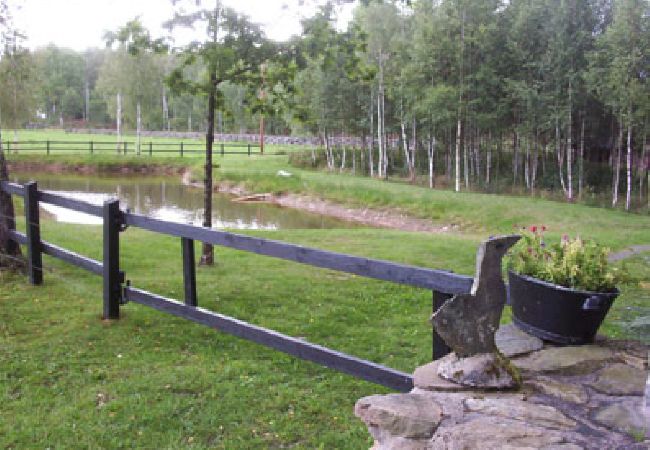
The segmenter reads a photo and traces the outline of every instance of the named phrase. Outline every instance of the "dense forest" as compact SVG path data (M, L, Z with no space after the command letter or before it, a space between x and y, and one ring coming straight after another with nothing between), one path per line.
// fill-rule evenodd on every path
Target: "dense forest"
M168 29L203 23L206 36L181 48L168 39L153 39L137 19L106 35L106 48L77 52L52 46L31 51L23 46L20 32L5 33L0 62L0 91L1 125L6 129L46 126L190 131L240 133L257 133L261 122L267 134L318 136L323 148L294 158L295 163L380 177L399 176L434 187L445 183L458 191L508 184L521 190L557 190L569 202L595 191L608 194L610 204L624 201L626 209L647 202L649 151L647 135L650 124L650 2L644 0L443 0L361 1L345 30L336 29L336 2L325 3L314 16L304 20L302 34L285 43L267 40L259 26L217 2L203 9L169 18Z

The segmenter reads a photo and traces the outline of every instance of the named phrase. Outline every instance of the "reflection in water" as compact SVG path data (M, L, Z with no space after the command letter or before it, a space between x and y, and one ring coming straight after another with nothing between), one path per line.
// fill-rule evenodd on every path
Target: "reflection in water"
M15 174L14 181L22 183L31 180L38 181L39 189L100 205L106 200L115 197L119 198L123 209L129 208L131 212L173 222L201 225L203 213L203 190L187 187L172 177L162 178L75 176L29 173L31 174ZM267 204L246 204L232 202L230 196L215 193L213 201L213 227L218 228L243 229L261 229L265 230L311 228L350 228L352 224L325 216L308 213ZM44 211L52 215L57 221L69 223L86 224L101 224L101 219L51 205L41 204Z

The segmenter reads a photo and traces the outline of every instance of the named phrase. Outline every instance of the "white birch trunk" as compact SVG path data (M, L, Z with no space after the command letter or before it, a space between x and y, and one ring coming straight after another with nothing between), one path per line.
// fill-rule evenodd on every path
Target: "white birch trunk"
M117 152L120 153L122 144L122 97L120 91L117 94L116 116L117 126Z
M460 165L460 148L461 144L462 124L460 117L459 118L457 124L456 149L455 147L455 191L460 193L460 182L461 178Z
M613 190L612 207L616 206L618 202L620 178L621 158L621 153L623 134L623 130L622 121L620 121L620 129L619 136L617 144L617 148L614 165L613 184Z
M138 101L136 107L136 116L137 114L136 123L137 130L136 133L136 141L137 155L140 155L141 151L141 105L140 101Z
M632 176L632 126L629 122L627 132L627 144L626 167L627 182L626 193L626 211L629 211L631 207Z

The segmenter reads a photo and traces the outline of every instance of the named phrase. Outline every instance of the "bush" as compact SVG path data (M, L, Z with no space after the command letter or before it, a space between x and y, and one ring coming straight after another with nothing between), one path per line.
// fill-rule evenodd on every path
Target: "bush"
M579 237L571 239L565 234L560 242L547 245L544 239L545 227L532 227L521 234L522 238L510 251L505 259L507 269L520 274L529 276L565 287L588 291L605 292L613 291L618 285L631 281L630 277L625 269L621 269L610 266L608 260L609 249L591 241L584 240Z

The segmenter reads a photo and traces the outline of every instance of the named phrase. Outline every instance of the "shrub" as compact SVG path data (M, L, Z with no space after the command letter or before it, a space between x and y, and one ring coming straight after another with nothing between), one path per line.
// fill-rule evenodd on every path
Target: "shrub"
M545 227L532 227L522 233L522 238L510 251L505 260L506 268L516 273L529 276L565 287L588 291L605 292L613 291L618 285L631 281L626 270L610 266L608 260L609 249L591 241L584 240L579 237L572 239L565 234L559 243L546 244L544 237Z

